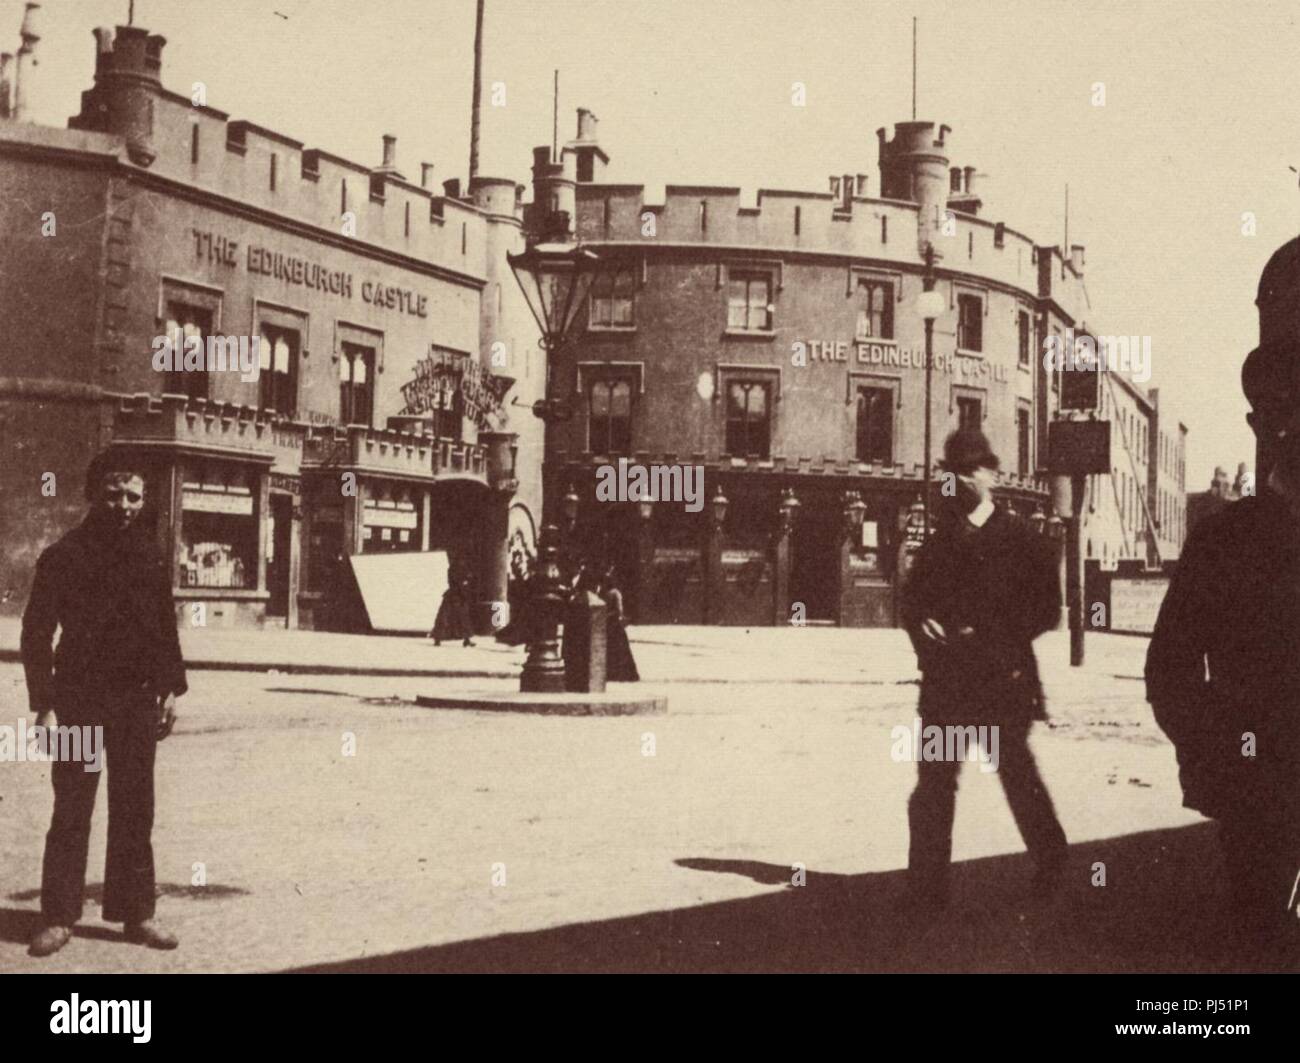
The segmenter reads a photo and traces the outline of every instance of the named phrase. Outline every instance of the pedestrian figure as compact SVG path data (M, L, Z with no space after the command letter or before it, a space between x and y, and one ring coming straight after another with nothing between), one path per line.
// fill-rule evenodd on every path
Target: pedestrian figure
M510 610L510 621L498 630L494 637L496 641L506 645L516 646L530 643L532 639L528 622L531 611L529 609L529 576L526 570L526 562L522 552L512 552L510 560L510 576L507 593Z
M607 680L625 682L639 681L639 674L631 650L627 633L622 592L617 585L615 565L606 566L596 591L606 603L606 668Z
M139 518L144 502L144 481L139 468L128 459L105 453L94 458L87 473L84 494L91 507L84 521L41 554L23 620L21 646L30 705L38 726L101 728L108 789L108 835L102 911L105 921L124 923L127 940L161 950L175 948L178 940L155 921L155 875L151 836L154 813L155 746L174 728L176 698L187 690L167 567L155 546L151 530ZM82 914L90 827L100 774L75 760L56 759L51 766L55 805L45 847L41 893L42 926L28 950L35 956L48 956L65 946ZM56 628L62 628L57 648L50 650Z
M473 627L470 604L472 600L472 577L457 564L449 567L449 585L443 596L430 636L434 641L434 646L440 646L443 639L462 639L462 645L468 647L473 646Z
M1027 742L1032 722L1047 719L1032 641L1058 623L1061 603L1057 566L1045 540L1017 518L1010 517L992 498L998 460L981 431L968 429L953 433L945 442L943 466L955 491L953 511L921 549L905 590L903 619L917 654L922 676L918 715L924 725L997 728L998 771L1011 811L1036 867L1034 890L1044 894L1053 892L1059 882L1067 852L1066 839ZM953 822L961 761L917 759L918 781L909 803L910 838L908 876L911 898L926 906L942 907L948 902Z
M1267 485L1197 523L1185 544L1157 620L1145 663L1146 692L1157 722L1176 748L1185 806L1216 820L1227 880L1227 909L1222 925L1230 948L1257 953L1296 947L1295 885L1300 868L1300 393L1291 352L1258 349L1249 355L1242 370L1243 390L1252 408L1247 423L1274 457L1272 468L1257 470Z

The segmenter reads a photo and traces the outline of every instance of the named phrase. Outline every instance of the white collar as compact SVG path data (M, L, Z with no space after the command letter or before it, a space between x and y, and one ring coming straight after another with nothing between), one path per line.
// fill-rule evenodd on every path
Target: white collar
M969 523L978 528L983 527L995 509L995 502L991 499L985 499L978 504L965 518Z

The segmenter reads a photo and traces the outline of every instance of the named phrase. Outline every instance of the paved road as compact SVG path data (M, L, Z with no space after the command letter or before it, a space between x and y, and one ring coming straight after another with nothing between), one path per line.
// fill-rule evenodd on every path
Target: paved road
M670 697L668 716L615 718L547 717L419 708L413 695L456 685L455 679L205 671L194 673L178 732L160 748L155 843L163 918L182 935L180 950L162 955L124 944L92 905L76 940L49 961L31 961L21 945L35 926L41 845L51 803L46 765L0 764L0 971L261 971L331 964L376 969L1162 970L1203 967L1189 906L1212 900L1214 855L1207 824L1179 807L1174 759L1141 699L1142 640L1094 636L1086 670L1065 669L1063 634L1040 640L1055 720L1033 739L1074 849L1069 890L1053 906L1035 906L1025 899L1029 868L995 777L966 767L957 815L958 903L950 916L924 926L890 907L906 857L905 807L915 767L891 760L891 727L912 721L917 686L903 635L894 631L656 628L639 630L634 644L646 683ZM0 664L0 723L14 723L25 707L20 668ZM461 653L470 671L517 668L523 651L484 645ZM101 797L91 851L91 881L101 878L107 802ZM1096 862L1106 863L1107 886L1092 886ZM796 863L808 868L805 886L791 885ZM406 652L440 652L404 639Z

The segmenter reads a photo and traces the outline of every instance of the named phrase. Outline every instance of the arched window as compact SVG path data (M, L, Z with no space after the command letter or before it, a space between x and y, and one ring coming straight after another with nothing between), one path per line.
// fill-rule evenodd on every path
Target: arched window
M630 380L613 378L597 378L590 383L588 391L589 415L588 449L594 454L629 454L631 446L631 418L632 388Z

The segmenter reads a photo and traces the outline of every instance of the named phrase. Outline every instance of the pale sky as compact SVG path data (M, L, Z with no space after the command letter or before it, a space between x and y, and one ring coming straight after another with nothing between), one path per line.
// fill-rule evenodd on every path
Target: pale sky
M1240 361L1259 339L1254 297L1258 274L1271 253L1300 230L1300 132L1295 71L1300 42L1295 5L1242 0L896 2L844 0L487 0L481 174L527 180L533 146L550 141L552 69L560 68L560 141L572 138L578 105L597 113L611 181L639 184L698 183L826 191L829 173L869 173L869 195L879 194L875 128L911 118L911 18L920 18L918 118L950 124L952 163L987 172L984 214L1047 244L1062 239L1064 186L1070 185L1070 238L1087 246L1088 323L1097 333L1152 336L1152 380L1189 431L1188 489L1207 486L1213 466L1254 460L1239 384ZM436 180L467 176L474 0L136 0L136 24L165 35L164 84L187 95L194 80L206 83L209 105L364 164L379 165L381 134L398 136L398 164L416 181L421 160L436 163ZM62 126L94 74L92 27L126 21L128 0L47 0L30 117ZM22 0L0 0L0 50L16 50ZM505 84L505 107L489 106L493 82ZM807 85L806 107L791 105L791 85ZM1246 210L1256 217L1257 236L1241 234ZM1092 105L1095 82L1105 85L1105 106Z

